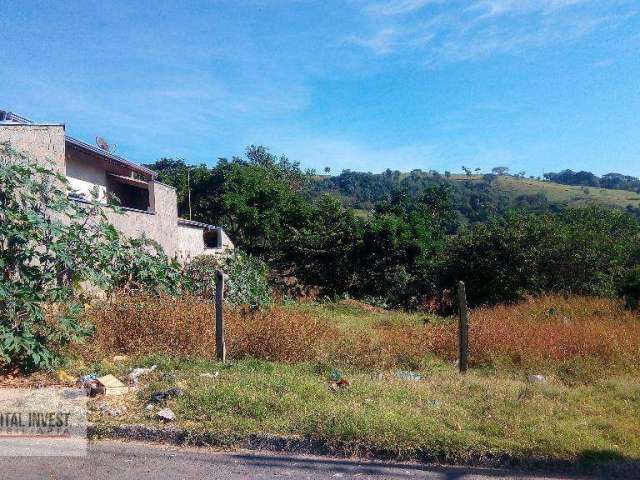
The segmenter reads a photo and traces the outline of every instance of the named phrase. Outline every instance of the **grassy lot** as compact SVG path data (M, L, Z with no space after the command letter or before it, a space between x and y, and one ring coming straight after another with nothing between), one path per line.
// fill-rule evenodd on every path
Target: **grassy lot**
M144 379L140 389L126 398L106 401L127 404L127 414L117 418L94 413L93 418L102 428L127 422L163 426L154 416L160 406L169 406L177 415L175 426L205 435L218 445L231 445L253 434L298 435L324 443L346 453L374 453L403 458L426 458L450 461L493 461L497 459L575 461L585 464L624 459L635 467L640 459L640 324L637 315L624 310L620 302L604 299L550 296L517 305L475 310L471 317L472 370L464 376L455 370L455 321L414 314L386 311L355 302L292 304L259 314L229 314L228 346L231 360L226 366L209 360L213 352L212 316L209 308L185 299L171 303L145 305L145 299L122 303L94 317L99 332L94 344L99 349L79 360L72 373L112 373L122 378L134 366L157 364L159 369ZM145 409L153 392L178 386L185 394L149 410ZM334 388L331 377L337 368L351 384L344 388ZM401 372L411 369L421 374L420 381L403 379ZM530 383L528 374L545 374L545 383ZM129 354L124 363L110 360L112 354ZM117 335L131 322L139 326ZM201 373L217 374L216 378L202 377Z
M93 419L102 424L134 423L161 424L145 407L152 393L174 386L184 389L185 395L165 402L177 415L176 425L197 432L207 432L220 444L229 446L251 434L294 434L320 440L348 453L376 452L406 458L427 457L450 461L465 461L506 457L514 458L591 459L640 458L640 381L628 376L614 376L586 385L569 386L554 378L545 384L531 384L525 380L477 370L461 376L451 364L434 361L422 368L422 381L401 380L392 372L349 370L343 372L352 385L335 391L329 388L331 371L328 365L310 364L289 365L250 359L223 365L208 361L178 361L165 357L151 357L130 364L159 364L159 371L148 378L145 386L127 399L128 412L124 419L95 415ZM124 374L129 365L103 365L103 370ZM205 378L199 374L220 372L217 378Z

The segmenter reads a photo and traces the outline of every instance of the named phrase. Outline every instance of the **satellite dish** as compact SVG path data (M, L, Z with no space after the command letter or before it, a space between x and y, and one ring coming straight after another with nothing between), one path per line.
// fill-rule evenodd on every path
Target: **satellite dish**
M110 147L106 140L103 137L99 136L97 137L96 138L96 143L101 149L106 151L107 152L111 151L110 150Z

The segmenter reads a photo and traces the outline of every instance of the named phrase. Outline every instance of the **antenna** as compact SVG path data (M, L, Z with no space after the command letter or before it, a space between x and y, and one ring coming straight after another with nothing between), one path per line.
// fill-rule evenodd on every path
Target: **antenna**
M107 152L111 151L110 150L110 147L106 140L103 137L99 136L97 137L96 138L96 144L103 150Z

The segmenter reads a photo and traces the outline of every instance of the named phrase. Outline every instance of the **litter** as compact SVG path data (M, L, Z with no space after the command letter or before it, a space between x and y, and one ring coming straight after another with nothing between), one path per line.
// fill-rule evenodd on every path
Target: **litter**
M114 396L123 395L128 393L129 389L127 386L111 374L109 374L104 376L97 379L96 381L105 388L104 394L109 396L113 395Z
M136 387L138 385L140 376L145 375L154 371L157 367L157 365L154 365L148 368L135 368L127 375L127 379L130 386Z
M341 389L349 387L351 384L349 380L345 378L341 378L338 382L330 382L329 385L330 390L336 392Z
M200 377L205 378L216 378L219 376L219 372L217 371L213 374L208 372L206 373L202 373L198 376Z
M151 397L151 402L158 403L168 399L172 397L181 397L184 393L180 388L174 387L164 391L153 393Z
M125 361L129 358L128 357L127 355L116 355L113 357L113 361L116 362L120 362Z
M394 375L397 379L409 381L418 381L422 380L422 376L420 373L413 371L409 371L397 370Z
M176 417L174 413L171 409L167 408L160 410L156 413L157 417L162 420L166 422L173 421Z
M123 405L121 406L111 406L106 402L104 401L97 405L100 411L103 416L109 416L116 417L124 415L127 411L127 407Z
M58 370L57 373L57 377L59 381L65 384L72 384L75 382L75 378L67 373L66 371L62 370Z
M546 383L546 377L538 374L539 375L529 375L528 377L528 381L531 383Z
M76 387L85 389L87 394L91 397L95 397L96 395L105 393L105 388L97 382L97 376L94 372L93 374L84 375L79 378L76 383Z
M334 369L333 369L330 375L330 377L333 382L337 382L341 380L343 376L342 372L340 370Z

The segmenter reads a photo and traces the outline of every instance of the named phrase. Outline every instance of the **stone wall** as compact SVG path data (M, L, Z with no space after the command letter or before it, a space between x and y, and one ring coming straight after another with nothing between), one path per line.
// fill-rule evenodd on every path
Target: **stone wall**
M36 160L49 160L55 170L62 174L66 174L65 161L65 138L64 140L65 129L64 125L44 125L2 124L0 127L0 143L9 142L14 150L27 155Z

